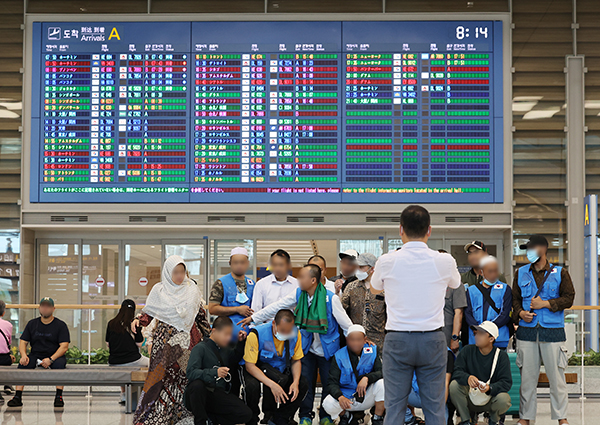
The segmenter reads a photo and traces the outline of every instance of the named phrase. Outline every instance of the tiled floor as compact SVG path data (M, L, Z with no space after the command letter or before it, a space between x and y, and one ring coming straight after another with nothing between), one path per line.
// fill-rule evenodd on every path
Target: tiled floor
M119 425L128 425L132 424L133 415L125 415L123 406L117 404L118 396L112 395L96 395L89 399L82 395L65 394L65 407L62 413L54 413L52 396L33 396L25 394L24 399L24 406L20 412L14 411L7 411L5 404L0 411L0 424L5 425ZM583 403L576 399L571 399L569 406L569 425L600 425L600 399L588 399ZM538 419L535 425L553 425L558 423L550 420L550 407L548 399L540 399L538 403ZM507 420L507 425L516 423L516 420ZM4 397L7 401L11 397Z

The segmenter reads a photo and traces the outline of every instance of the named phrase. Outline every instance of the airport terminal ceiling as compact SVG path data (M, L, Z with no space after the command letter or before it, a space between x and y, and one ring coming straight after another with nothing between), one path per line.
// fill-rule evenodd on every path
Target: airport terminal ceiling
M341 15L298 16L285 23L289 16L260 16L261 21L240 21L249 17L227 16L226 23L209 16L102 16L102 22L83 17L27 16L26 98L32 99L24 114L23 225L28 213L85 213L232 212L232 204L246 203L235 212L286 213L346 213L367 212L396 213L407 203L424 203L438 213L511 213L511 182L509 49L505 14L464 17L429 15L365 15L365 21L347 20Z

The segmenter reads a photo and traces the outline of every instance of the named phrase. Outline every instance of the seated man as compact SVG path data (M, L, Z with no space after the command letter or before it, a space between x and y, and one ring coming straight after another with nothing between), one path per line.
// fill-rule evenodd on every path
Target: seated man
M27 324L20 338L19 349L21 356L19 368L34 369L39 366L48 369L64 369L66 365L66 353L70 340L69 330L65 322L53 316L55 308L53 298L45 297L40 301L39 308L40 317L30 320ZM6 404L10 407L23 407L22 398L23 386L17 386L15 396ZM62 396L64 386L57 386L53 407L60 408L64 407L64 402ZM31 352L27 354L27 344L31 344Z
M231 340L234 327L230 318L226 316L220 316L214 321L210 337L204 339L192 349L187 366L186 373L189 382L185 390L184 399L186 408L192 412L194 416L195 425L206 425L211 419L215 424L226 425L245 424L251 420L252 412L239 397L231 392L231 378L230 370L235 372L242 357L244 344L242 343L246 335L244 331L238 331L238 343L234 350L228 347Z
M260 383L263 383L263 412L271 425L288 425L295 415L308 390L308 383L305 377L301 376L301 360L303 356L301 336L296 327L294 314L289 309L282 309L276 315L273 321L259 325L250 332L246 342L244 359L245 363L244 378L245 382L244 389L246 402L253 412L253 418L249 425L257 425L259 415Z
M500 418L511 406L511 400L508 392L512 385L512 378L509 359L506 352L494 347L494 343L499 333L497 326L493 322L487 321L473 328L475 332L475 345L469 345L463 348L456 359L453 377L449 390L451 399L461 419L460 425L470 425L471 413L488 412L490 416L489 425L498 425ZM491 398L486 404L476 405L471 401L470 388L477 388Z
M327 384L329 393L323 402L323 407L333 420L341 415L339 425L347 425L355 422L350 412L363 412L375 406L375 413L371 421L373 425L382 425L384 409L384 385L381 359L377 352L377 347L368 344L364 327L360 325L353 325L348 328L347 346L337 351L332 360Z

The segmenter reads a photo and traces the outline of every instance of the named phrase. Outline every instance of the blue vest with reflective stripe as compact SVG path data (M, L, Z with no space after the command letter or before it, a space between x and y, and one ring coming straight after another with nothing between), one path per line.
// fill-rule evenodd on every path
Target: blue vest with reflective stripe
M340 380L340 388L344 396L349 399L353 398L353 394L355 393L358 384L350 360L347 346L335 352L335 357L337 364L341 371ZM357 366L358 375L361 376L370 373L373 369L374 363L377 356L377 347L365 344Z
M531 265L525 265L518 269L518 284L520 288L522 297L522 306L524 310L529 311L531 306L531 302L538 290L534 277L530 269ZM529 324L520 318L519 326L530 327L535 327L539 324L545 328L560 328L564 327L564 311L553 312L546 308L533 311L536 315ZM561 281L561 275L562 267L558 266L554 266L554 268L546 281L540 294L541 300L551 300L559 297L559 289Z
M484 318L483 306L484 298L480 290L474 285L470 285L467 290L470 300L474 319L480 324L486 320L493 321L500 315L490 306L488 306L487 314ZM499 281L493 285L490 291L490 295L495 304L502 312L503 308L503 299L508 286L508 285ZM510 336L508 326L504 326L499 329L499 335L494 344L497 347L503 348L507 347ZM469 328L469 344L475 344L474 332Z
M268 364L283 373L286 367L286 358L293 357L295 348L297 343L297 338L293 338L289 340L289 346L290 354L286 351L284 342L284 349L281 356L278 353L275 345L272 327L273 327L273 322L268 322L257 326L254 330L256 331L258 338L259 361Z
M221 305L225 307L235 307L245 305L250 306L255 285L251 279L245 277L247 289L246 294L248 298L247 302L242 304L236 301L236 299L238 292L237 286L231 273L220 278L224 291L223 300ZM236 323L246 318L241 315L236 313L229 316L233 323L234 328L233 330L232 341L237 341L238 337L237 338L238 332L243 328Z
M326 334L319 334L321 343L322 345L325 359L328 360L340 349L340 338L338 324L333 315L332 299L336 295L327 289L327 313L328 329ZM305 356L309 351L313 341L313 333L307 331L303 329L301 330L302 340L302 346ZM296 303L299 299L302 291L299 287L296 291Z

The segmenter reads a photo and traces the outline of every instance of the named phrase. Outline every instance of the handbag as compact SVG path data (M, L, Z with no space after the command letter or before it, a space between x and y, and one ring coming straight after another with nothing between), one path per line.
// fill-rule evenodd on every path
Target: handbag
M261 369L266 376L273 381L283 388L286 388L289 383L290 385L293 379L291 371L291 360L292 354L290 351L290 344L288 339L284 343L284 351L286 355L286 366L283 372L281 372L276 368L268 364L261 361L257 361L257 366Z
M469 398L473 405L478 406L483 406L489 403L492 397L483 392L478 388L470 388L469 393ZM500 351L500 349L496 348L495 354L491 370L490 377L486 383L488 386L495 371Z

